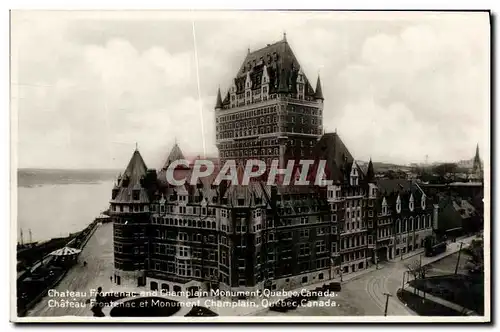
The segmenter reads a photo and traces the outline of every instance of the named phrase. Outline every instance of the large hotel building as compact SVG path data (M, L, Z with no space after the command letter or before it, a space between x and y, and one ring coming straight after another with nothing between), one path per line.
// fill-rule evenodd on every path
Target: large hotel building
M254 181L247 185L214 185L212 176L203 178L195 185L174 186L166 182L166 168L174 161L185 157L176 143L161 170L149 169L136 149L124 173L117 178L109 208L114 228L114 282L119 285L144 286L152 290L186 291L215 289L228 290L291 289L336 278L363 269L380 261L399 259L404 255L423 247L424 238L431 234L437 219L436 206L416 183L405 180L376 180L371 160L366 170L358 166L337 133L323 133L323 95L319 76L314 90L303 72L285 37L280 41L248 54L223 99L219 90L215 105L216 119L216 139L220 161L259 159L269 164L276 158L283 169L288 161L301 159L326 160L326 178L334 183L327 186L268 185L263 181ZM178 170L189 177L191 167Z

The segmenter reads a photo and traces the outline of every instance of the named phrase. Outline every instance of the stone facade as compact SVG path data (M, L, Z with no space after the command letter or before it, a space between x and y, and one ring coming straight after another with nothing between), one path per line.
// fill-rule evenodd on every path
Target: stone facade
M204 290L216 289L231 290L291 289L334 278L366 268L380 260L391 260L421 248L424 237L432 232L433 206L420 187L411 181L387 182L375 179L371 160L366 173L359 167L337 133L322 134L323 97L319 78L313 91L285 39L248 55L223 101L219 90L216 102L216 137L221 163L233 158L241 162L251 159L270 160L278 159L282 169L289 160L309 159L313 161L308 178L314 183L312 175L320 162L326 165L321 185L269 185L261 178L246 185L214 184L214 175L199 179L196 184L170 185L166 179L167 170L174 160L185 159L177 143L159 172L148 170L139 152L135 151L127 168L113 189L110 211L114 221L115 263L115 282L171 291ZM192 165L176 168L176 172L189 180L193 170Z

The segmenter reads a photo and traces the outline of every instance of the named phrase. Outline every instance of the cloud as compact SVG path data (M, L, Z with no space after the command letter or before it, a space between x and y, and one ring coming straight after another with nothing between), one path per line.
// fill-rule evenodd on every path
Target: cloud
M349 140L358 142L359 148L355 153L365 157L370 152L357 141L358 130L349 130L358 121L363 125L372 120L374 125L363 128L378 145L371 148L371 154L380 159L387 158L387 154L380 150L380 146L391 149L400 161L421 160L425 155L434 160L453 160L472 157L475 145L478 141L484 152L487 143L483 140L484 120L488 115L489 85L488 79L489 65L488 59L489 47L487 22L472 17L459 20L445 20L440 24L417 24L409 26L397 34L378 34L366 39L358 60L347 66L339 73L338 80L345 83L341 92L345 105L338 116L324 122L331 126L335 122L349 136Z
M22 12L12 15L13 92L18 104L19 130L19 163L21 167L103 167L124 168L137 142L149 167L160 167L176 138L186 154L202 154L204 144L208 154L216 154L214 112L215 94L219 86L225 92L250 47L254 50L281 39L285 30L290 44L313 86L320 72L325 98L324 125L330 132L336 128L356 158L404 162L423 160L426 154L431 159L460 159L472 157L477 141L483 151L487 145L483 134L489 107L489 27L486 15L452 14L442 16L408 15L401 19L385 19L365 13L336 14L322 13L222 13L216 19L203 14L195 19L197 58L195 57L191 18L172 20L157 16L146 19L137 16L132 19L90 18L73 13Z

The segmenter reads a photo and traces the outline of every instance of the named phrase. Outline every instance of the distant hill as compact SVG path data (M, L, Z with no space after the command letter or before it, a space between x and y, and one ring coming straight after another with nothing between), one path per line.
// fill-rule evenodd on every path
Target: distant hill
M375 172L384 172L391 169L394 170L398 169L403 170L405 170L411 168L405 165L401 165L389 163L379 162L373 162L373 165ZM364 162L363 160L364 167L367 168L368 164L368 162Z
M28 187L53 184L64 184L99 183L105 181L111 181L116 179L121 170L103 169L43 169L25 168L23 169L18 169L18 173L17 177L18 181L18 187Z

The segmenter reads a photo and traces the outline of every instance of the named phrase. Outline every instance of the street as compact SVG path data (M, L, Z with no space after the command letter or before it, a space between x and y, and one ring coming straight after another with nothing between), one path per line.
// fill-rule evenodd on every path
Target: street
M365 316L383 316L384 314L386 299L384 293L388 293L392 295L389 299L387 316L400 316L417 315L399 301L396 295L397 290L401 287L403 274L407 269L405 265L420 259L420 255L414 255L402 260L398 260L393 262L384 262L379 264L379 269L359 276L348 281L342 285L342 290L336 299L340 306L333 308L313 308L303 307L284 313L279 313L268 311L259 315L273 316L274 315L288 315L319 316L327 315L336 316L340 315ZM422 255L422 264L425 265L438 261L458 251L460 247L460 241L469 244L474 237L469 237L453 243L449 243L446 252L434 257L426 257Z

